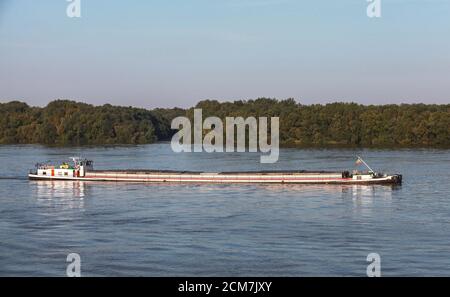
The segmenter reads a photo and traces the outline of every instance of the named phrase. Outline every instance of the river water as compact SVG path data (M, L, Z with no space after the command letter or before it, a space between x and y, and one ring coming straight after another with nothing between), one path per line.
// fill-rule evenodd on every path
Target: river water
M450 275L450 151L425 149L380 150L372 149L281 149L279 162L272 164L260 164L258 153L173 153L167 143L132 146L65 148L52 148L41 146L0 146L0 276L66 276L66 258L69 253L77 253L81 256L81 276L366 276L368 253L378 253L381 257L381 276L426 275ZM331 170L354 169L355 155L361 155L374 169L403 174L403 186L284 185L158 184L44 181L29 181L25 176L37 161L64 160L73 155L82 155L94 160L96 169L114 169L141 168L215 171L305 169Z

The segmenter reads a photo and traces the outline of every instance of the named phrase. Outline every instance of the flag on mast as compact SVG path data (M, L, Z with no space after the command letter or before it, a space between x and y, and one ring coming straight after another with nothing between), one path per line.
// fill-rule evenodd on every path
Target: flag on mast
M369 170L369 172L375 173L372 169L361 157L357 156L358 158L356 162L354 163L357 165L364 164Z

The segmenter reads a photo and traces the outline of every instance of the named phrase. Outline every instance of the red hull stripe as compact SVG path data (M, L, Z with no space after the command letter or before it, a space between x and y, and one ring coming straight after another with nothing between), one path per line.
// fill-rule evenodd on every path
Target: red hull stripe
M121 177L105 176L99 175L97 176L87 176L84 178L91 179L89 178L95 179L102 178L114 180L125 179L153 180L179 181L182 180L204 180L211 181L209 180L219 181L223 180L224 181L244 180L263 181L271 181L276 180L285 181L283 180L290 181L312 180L325 181L335 181L350 180L354 180L351 178L292 178L262 178L240 177L242 178L236 177L222 177L218 178L212 177L185 177L175 178L171 177L166 178L162 177L147 177L149 178L141 177Z

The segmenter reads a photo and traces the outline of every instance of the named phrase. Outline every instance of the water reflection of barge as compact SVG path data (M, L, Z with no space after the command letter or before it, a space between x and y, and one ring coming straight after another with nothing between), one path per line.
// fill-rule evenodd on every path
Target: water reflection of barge
M204 172L182 171L156 170L94 170L92 161L87 159L73 158L73 165L64 162L61 166L56 166L45 164L38 164L36 170L32 171L28 175L30 179L39 180L69 180L92 181L135 182L159 182L192 183L262 183L325 184L401 184L403 175L397 174L390 175L373 171L362 159L358 159L368 167L370 171L354 171L351 173L347 171L338 172L324 171L263 171L241 172Z

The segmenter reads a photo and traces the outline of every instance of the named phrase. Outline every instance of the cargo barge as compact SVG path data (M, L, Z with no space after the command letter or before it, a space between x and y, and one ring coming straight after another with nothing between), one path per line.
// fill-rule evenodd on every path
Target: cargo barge
M292 184L401 184L403 175L397 174L390 175L373 171L362 159L358 157L358 162L362 163L368 167L369 171L344 171L340 172L324 171L263 171L241 172L204 172L182 171L156 170L94 170L93 161L79 158L72 158L73 165L64 162L61 166L56 166L45 164L37 164L35 170L30 171L28 178L34 180L68 180L91 181L134 182L207 183L269 183Z

